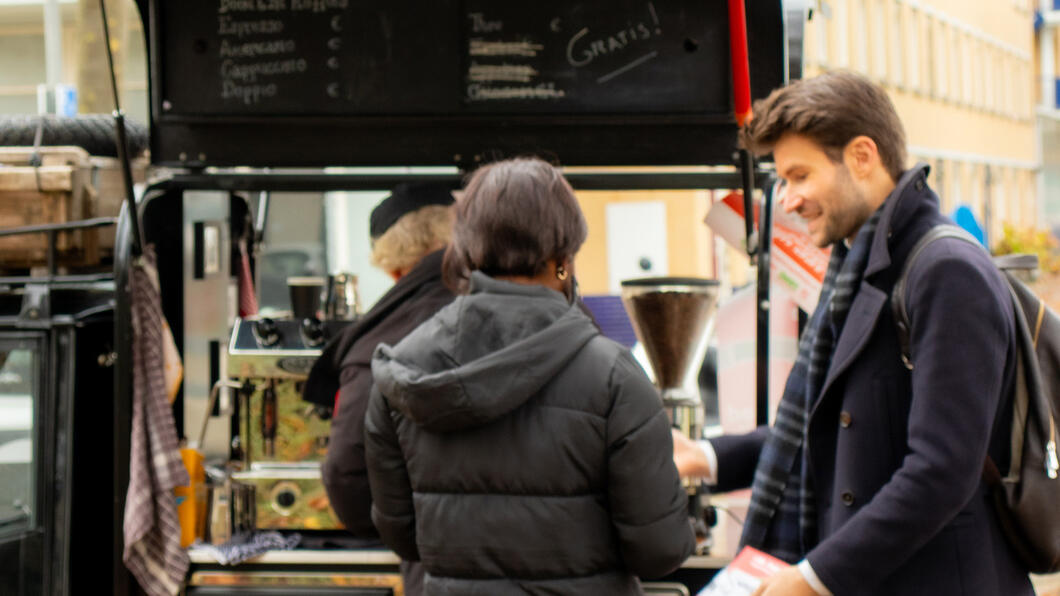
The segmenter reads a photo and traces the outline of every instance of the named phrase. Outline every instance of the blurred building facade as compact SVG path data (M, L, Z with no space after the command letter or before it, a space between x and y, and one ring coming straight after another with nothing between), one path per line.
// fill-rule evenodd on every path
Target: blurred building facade
M107 68L98 0L0 0L0 114L33 114L48 106L37 99L44 89L60 86L76 90L79 113L108 113L114 108ZM147 89L147 64L144 36L137 8L133 0L106 0L121 106L128 117L145 124L148 116Z

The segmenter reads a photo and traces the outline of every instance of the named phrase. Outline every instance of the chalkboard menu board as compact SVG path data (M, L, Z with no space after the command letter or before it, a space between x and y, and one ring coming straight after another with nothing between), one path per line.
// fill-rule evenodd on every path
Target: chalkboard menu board
M731 152L733 138L727 4L724 0L536 0L530 3L477 0L143 0L150 17L153 155L157 162L209 165L340 165L456 163L510 153L543 152L571 164L711 163ZM784 45L780 0L749 2L753 96L760 97L783 81ZM712 142L727 146L707 151L693 146Z

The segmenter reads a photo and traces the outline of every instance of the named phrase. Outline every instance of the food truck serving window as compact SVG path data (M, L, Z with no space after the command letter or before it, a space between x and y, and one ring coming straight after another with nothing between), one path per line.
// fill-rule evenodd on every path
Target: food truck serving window
M732 118L728 21L725 2L617 0L582 1L546 0L529 3L446 0L427 2L368 0L217 0L194 3L151 1L152 104L153 144L155 162L212 165L452 164L516 152L550 150L567 164L727 163L736 136ZM753 96L760 97L783 81L783 25L779 1L755 2L748 14Z

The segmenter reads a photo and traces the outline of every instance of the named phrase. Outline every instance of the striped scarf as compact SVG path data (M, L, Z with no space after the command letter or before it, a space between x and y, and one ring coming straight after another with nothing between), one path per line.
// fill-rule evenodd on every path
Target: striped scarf
M805 473L803 442L806 435L809 411L818 397L831 362L835 345L861 281L881 210L877 210L862 226L849 250L844 243L836 243L833 247L818 304L800 339L797 359L788 378L771 433L762 451L753 481L751 501L740 544L750 545L791 563L800 560L817 541L817 527L815 495Z

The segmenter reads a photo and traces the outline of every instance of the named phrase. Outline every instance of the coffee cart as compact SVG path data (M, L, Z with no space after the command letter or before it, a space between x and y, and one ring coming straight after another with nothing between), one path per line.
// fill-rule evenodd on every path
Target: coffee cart
M736 143L729 13L717 3L620 1L501 3L478 0L443 0L429 3L331 0L224 0L196 3L138 0L150 53L150 161L168 173L145 188L138 200L139 230L157 252L162 307L183 360L184 382L173 406L178 432L213 462L242 462L230 481L255 487L244 526L301 533L316 547L270 552L231 568L201 553L193 553L186 594L280 593L296 585L299 593L401 594L397 557L382 548L341 547L343 533L320 500L319 464L328 422L297 399L299 384L324 341L346 322L337 318L308 331L294 318L237 317L235 281L239 267L261 268L260 262L239 260L239 241L252 258L271 194L385 191L400 182L428 179L458 188L465 173L498 157L533 153L562 163L575 190L712 189L764 186L765 174L733 158ZM80 364L67 371L67 384L98 387L103 395L89 408L80 394L48 396L48 411L88 410L42 441L56 447L36 473L58 477L56 462L68 468L64 490L95 495L93 527L86 525L87 506L54 518L38 575L46 593L66 593L88 582L103 593L128 594L136 589L121 563L123 510L128 478L131 403L128 271L134 237L128 210L117 221L113 275L104 276L103 328L80 332L112 348L106 383L96 384ZM751 98L763 97L787 79L787 41L781 1L755 2L746 13ZM0 315L0 342L8 329L22 342L29 285L43 285L52 294L62 280L22 281L9 321ZM701 587L725 560L696 556L666 581ZM75 361L52 349L48 366ZM270 427L258 422L269 408L280 422ZM302 421L296 432L283 427L284 414ZM235 492L228 492L228 519L232 528Z

